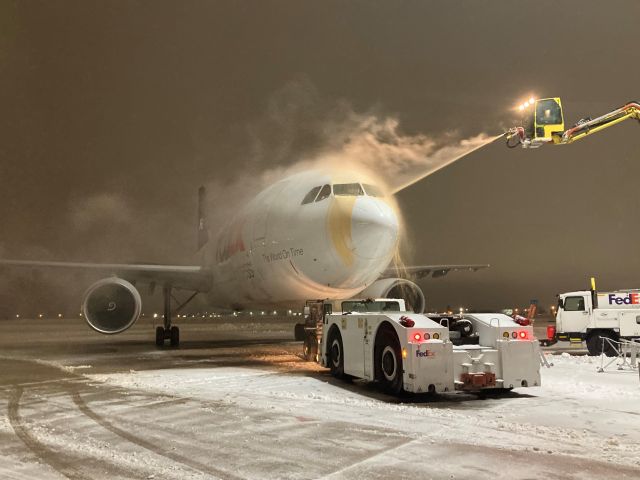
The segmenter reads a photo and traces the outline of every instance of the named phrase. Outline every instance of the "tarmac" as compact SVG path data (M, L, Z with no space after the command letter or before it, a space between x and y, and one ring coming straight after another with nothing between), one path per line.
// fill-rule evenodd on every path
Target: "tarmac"
M537 402L537 394L525 390L502 397L481 399L471 394L441 398L417 397L398 399L379 392L374 385L335 381L323 367L300 359L301 344L293 341L293 325L298 318L228 318L188 319L181 323L181 347L158 349L154 344L153 319L143 319L122 335L104 336L89 329L82 319L1 320L0 329L0 479L203 478L239 479L320 478L581 478L640 478L640 463L626 457L637 456L637 412L627 412L634 423L621 433L630 441L598 450L597 444L607 442L616 433L605 425L586 426L580 438L572 438L568 424L556 430L543 423L531 426L532 419L522 419L522 409ZM540 412L553 408L554 399L540 397Z

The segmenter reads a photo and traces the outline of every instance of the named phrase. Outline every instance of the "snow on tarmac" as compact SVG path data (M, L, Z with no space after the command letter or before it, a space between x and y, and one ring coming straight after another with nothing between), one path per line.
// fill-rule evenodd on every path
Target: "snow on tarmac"
M556 355L547 357L555 366L542 369L542 387L516 389L507 396L483 399L470 395L449 395L431 399L424 397L408 397L399 402L378 392L373 386L358 382L352 384L336 381L323 373L305 374L262 367L215 367L136 371L112 374L85 374L90 380L124 388L171 396L219 403L229 408L258 410L270 415L314 422L346 422L354 428L386 435L399 434L411 441L436 445L441 441L463 445L476 450L487 448L544 455L562 455L632 467L640 467L640 383L637 370L616 371L615 365L605 372L598 374L599 358ZM251 427L246 427L248 436L252 436Z

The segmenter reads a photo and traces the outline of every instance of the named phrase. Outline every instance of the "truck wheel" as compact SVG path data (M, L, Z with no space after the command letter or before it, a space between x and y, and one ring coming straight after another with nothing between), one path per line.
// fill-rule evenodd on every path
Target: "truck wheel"
M606 337L617 342L618 338L613 332L607 331L593 331L587 337L586 341L588 352L590 356L597 356L603 353L608 357L617 356L617 351L605 339L604 344L604 352L603 349L603 340L599 337Z
M316 361L318 350L318 344L315 335L306 335L303 346L303 356L306 361Z
M400 394L403 387L403 365L400 345L395 332L382 331L376 350L376 359L378 375L378 379L384 391L394 395Z
M343 345L340 332L335 328L332 332L328 342L328 362L331 374L337 378L344 378L344 364Z

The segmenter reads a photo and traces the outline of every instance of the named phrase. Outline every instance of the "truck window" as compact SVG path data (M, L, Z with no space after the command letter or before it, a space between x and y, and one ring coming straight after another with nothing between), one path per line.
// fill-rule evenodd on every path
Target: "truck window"
M564 311L584 311L585 309L584 297L579 297L575 296L573 297L569 297L565 298L564 303Z

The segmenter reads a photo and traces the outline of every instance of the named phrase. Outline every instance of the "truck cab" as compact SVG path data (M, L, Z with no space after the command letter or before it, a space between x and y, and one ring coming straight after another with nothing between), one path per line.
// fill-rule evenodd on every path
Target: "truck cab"
M568 341L572 338L581 340L585 339L593 308L591 295L591 291L575 291L561 294L558 297L558 306L556 318L556 326L558 333L558 339Z

